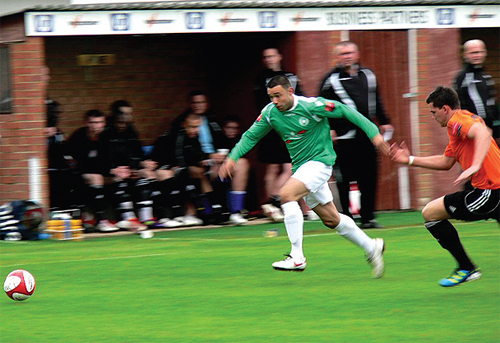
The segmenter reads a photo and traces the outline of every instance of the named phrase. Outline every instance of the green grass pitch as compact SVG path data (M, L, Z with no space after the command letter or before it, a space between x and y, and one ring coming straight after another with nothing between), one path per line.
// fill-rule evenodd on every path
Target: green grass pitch
M5 295L0 298L0 343L85 342L307 342L500 342L500 234L497 222L456 223L464 245L484 274L481 280L449 289L438 286L438 280L449 275L455 264L448 252L443 250L422 225L419 213L380 214L379 220L387 228L367 231L370 236L386 239L386 276L375 281L362 251L318 222L306 222L304 246L309 265L303 273L277 272L270 265L289 251L289 244L283 224L267 224L197 230L157 232L153 239L142 239L137 235L88 239L80 242L41 241L35 242L0 242L0 274L4 277L13 269L27 269L36 277L37 285L34 295L25 302L14 302ZM263 232L272 228L279 228L279 237L265 238Z

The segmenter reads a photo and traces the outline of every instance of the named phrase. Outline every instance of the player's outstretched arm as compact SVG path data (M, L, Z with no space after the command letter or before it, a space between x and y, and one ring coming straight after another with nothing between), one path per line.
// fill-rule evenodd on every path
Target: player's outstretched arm
M402 144L394 143L390 146L390 156L393 161L397 163L404 164L409 164L410 152L405 142L404 141L400 143Z
M438 155L428 156L424 157L412 156L404 140L401 144L393 143L390 148L390 153L391 159L395 162L402 164L407 164L412 166L416 166L430 169L441 170L449 170L454 165L456 161L453 157L449 157L445 155Z
M327 102L324 110L324 114L328 117L336 118L341 117L345 118L365 132L365 133L371 140L372 144L376 147L386 155L389 156L390 150L390 146L384 139L379 130L377 126L367 118L357 111L342 103L334 102L331 104ZM389 125L389 126L392 130L394 128Z
M384 154L387 156L391 155L390 154L390 147L388 143L386 142L381 134L376 134L372 139L372 144L380 150Z

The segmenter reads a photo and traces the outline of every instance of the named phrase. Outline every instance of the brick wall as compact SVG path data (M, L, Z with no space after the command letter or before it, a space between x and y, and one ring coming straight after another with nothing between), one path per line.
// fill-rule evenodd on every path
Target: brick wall
M377 85L385 111L395 129L393 141L400 141L404 140L409 143L411 139L411 129L409 100L403 96L409 92L408 30L387 30L385 31L350 31L350 39L358 44L360 51L360 64L371 69L377 76ZM396 209L400 207L399 190L399 166L394 163L388 157L378 154L378 182L376 206L378 210Z
M325 75L333 66L334 56L333 50L335 43L340 41L340 31L332 31L328 32L297 32L295 35L296 49L297 53L296 64L297 73L301 80L301 84L305 94L308 96L317 96L321 80Z
M2 202L30 198L29 169L29 160L35 158L39 160L41 169L46 168L46 158L45 139L43 135L43 130L45 126L45 96L44 75L46 71L44 67L44 38L29 38L23 42L9 44L12 76L13 113L0 115L0 133L1 137L0 150L0 198ZM40 176L41 180L40 188L41 194L39 195L43 205L47 205L47 177L43 172Z
M460 29L422 29L417 31L418 69L418 85L420 145L418 155L425 156L442 154L448 142L448 137L445 129L440 127L431 117L425 100L430 92L438 85L451 86L451 81L461 64L461 58L459 53L460 45ZM459 189L458 187L453 187L452 182L459 174L460 170L457 164L448 172L417 168L412 168L415 178L414 197L418 199L416 205L420 208L433 199Z

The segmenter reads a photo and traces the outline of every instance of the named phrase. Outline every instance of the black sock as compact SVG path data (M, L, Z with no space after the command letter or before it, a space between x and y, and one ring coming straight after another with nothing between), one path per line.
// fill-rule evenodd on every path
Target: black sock
M127 181L118 181L113 184L114 193L113 195L116 209L119 215L120 220L130 218L135 216L133 202L132 197L129 192L129 187Z
M175 178L169 178L158 183L161 194L162 202L159 202L164 209L165 215L170 218L179 217L183 215L182 205L184 201L186 201L180 191L181 186L179 181Z
M457 231L453 225L447 220L442 220L438 221L434 221L426 222L425 225L429 231L437 240L442 247L450 252L455 259L458 263L459 269L464 270L474 270L476 267L470 259L461 243L459 235Z
M100 186L96 185L94 186L90 186L91 195L92 201L92 207L95 215L96 221L97 223L104 218L105 206L106 206L104 196L104 187L99 185Z

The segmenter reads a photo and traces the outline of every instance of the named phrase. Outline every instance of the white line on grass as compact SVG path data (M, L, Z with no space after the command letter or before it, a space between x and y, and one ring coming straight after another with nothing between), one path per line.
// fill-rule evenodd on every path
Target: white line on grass
M28 263L17 264L5 265L1 265L0 267L13 267L20 266L28 264L32 265L49 264L62 263L85 262L90 262L110 260L122 259L143 258L148 257L163 256L177 254L173 252L168 253L155 254L141 255L118 256L111 257L95 258L86 259L70 260L62 260L48 261L32 263L28 262Z
M165 240L188 241L208 241L206 242L215 241L213 242L222 241L239 241L250 240L261 239L261 237L232 238L217 239L213 238L186 238L188 237L176 238L169 237L165 238L152 238L158 240ZM420 228L424 228L422 224L422 226L411 226L391 228L371 229L368 231L372 232L377 231L382 232L402 230ZM337 235L337 232L332 230L331 232L328 232L316 234L304 234L304 238L311 237L317 237L326 236ZM494 234L488 234L480 235L482 234L474 235L466 235L463 237L478 237L499 236L500 232ZM466 226L474 224L474 222L466 222L462 223L453 223L457 226ZM282 236L281 238L286 238L286 236Z
M118 256L86 259L70 260L65 260L47 261L35 263L26 263L7 265L0 265L0 267L13 267L22 266L28 264L48 264L63 263L86 262L100 261L121 259L144 258L150 257L172 255L177 253L175 252L169 252L169 253L138 255ZM208 238L198 239L200 238L154 238L151 240L167 240L208 242L231 241L238 241L262 239L262 237L247 237L245 238L212 239ZM417 226L406 226L408 227L403 227L369 230L370 231L392 231L408 229L412 229ZM337 235L337 232L328 232L328 233L304 235L304 238ZM463 237L484 237L499 236L500 232L495 234L488 234L468 235ZM454 223L460 226L472 225L473 223L465 222L467 223ZM286 239L286 236L281 237Z

